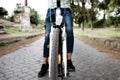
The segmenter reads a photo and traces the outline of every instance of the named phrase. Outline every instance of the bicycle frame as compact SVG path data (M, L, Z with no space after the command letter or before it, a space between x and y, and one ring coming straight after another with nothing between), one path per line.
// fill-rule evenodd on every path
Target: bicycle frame
M61 24L62 24L62 19L63 19L63 16L61 16L61 11L60 8L58 8L56 9L56 16L55 17L56 18L56 21L55 24L57 27L54 27L54 25L51 26L51 32L50 32L50 44L49 45L50 45L49 50L50 53L49 53L49 77L51 77L51 64L52 64L51 61L52 58L51 57L52 56L52 46L53 46L53 43L55 43L53 42L53 34L54 34L54 32L56 30L56 28L58 28L59 29L59 32L58 33L61 35L62 41L61 41L61 44L62 44L62 53L59 54L62 54L62 56L61 56L62 58L61 59L64 59L59 61L63 61L61 62L62 64L61 64L63 67L64 68L64 77L67 77L67 51L66 50L67 50L67 46L66 46L66 29L65 26L62 27ZM58 53L55 53L58 54ZM60 42L59 42L60 43ZM57 57L57 56L56 56ZM59 60L59 59L58 60Z

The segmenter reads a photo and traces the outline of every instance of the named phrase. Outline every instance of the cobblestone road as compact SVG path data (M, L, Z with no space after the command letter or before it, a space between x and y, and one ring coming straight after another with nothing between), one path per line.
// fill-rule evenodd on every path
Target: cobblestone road
M116 60L112 59L109 58L108 55L102 52L98 52L96 49L91 47L76 39L75 40L74 52L73 57L73 62L76 68L76 72L74 73L70 73L70 78L69 76L67 80L120 80L120 62L119 64ZM41 67L42 61L42 54L43 44L44 38L40 38L42 39L38 40L31 44L27 45L24 47L21 46L21 49L18 50L2 57L0 59L0 80L48 80L48 75L42 78L38 78L37 75Z

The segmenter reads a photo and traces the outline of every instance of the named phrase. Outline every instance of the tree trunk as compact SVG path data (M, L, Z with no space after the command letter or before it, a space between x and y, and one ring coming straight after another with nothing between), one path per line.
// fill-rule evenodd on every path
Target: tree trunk
M81 25L81 30L84 31L84 22L82 22Z
M106 15L104 12L103 19L105 22Z
M91 30L93 30L93 21L91 21Z
M78 24L78 28L80 28L80 24Z

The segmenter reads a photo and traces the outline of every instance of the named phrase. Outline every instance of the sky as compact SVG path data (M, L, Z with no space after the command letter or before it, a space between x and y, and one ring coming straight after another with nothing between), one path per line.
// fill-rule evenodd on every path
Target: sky
M48 6L48 4L47 0L28 0L28 6L31 6L29 7L36 9L34 10L38 11L39 15L41 15L41 18L44 19L45 19L46 14ZM0 7L4 7L8 12L9 16L11 16L12 15L15 8L16 8L16 4L18 3L22 3L21 4L23 7L24 5L25 0L0 0Z

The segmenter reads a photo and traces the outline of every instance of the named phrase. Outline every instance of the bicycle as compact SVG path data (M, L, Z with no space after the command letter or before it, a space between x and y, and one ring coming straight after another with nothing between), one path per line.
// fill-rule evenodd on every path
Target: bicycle
M61 80L64 78L62 77L67 78L68 74L67 69L67 53L66 48L67 50L66 41L66 31L64 23L62 21L63 18L61 14L60 5L60 0L57 0L57 5L55 18L55 22L52 22L51 30L50 35L50 42L49 46L50 44L49 49L50 47L49 51L50 49L49 53L50 51L49 62L49 80Z

